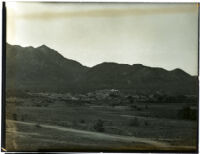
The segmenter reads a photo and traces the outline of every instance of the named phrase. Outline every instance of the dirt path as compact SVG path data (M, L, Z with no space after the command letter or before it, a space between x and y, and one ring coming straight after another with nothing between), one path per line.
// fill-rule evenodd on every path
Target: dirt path
M132 142L136 142L148 144L152 146L159 147L163 148L170 147L170 145L166 143L152 140L146 138L142 138L131 136L124 136L120 135L108 134L96 132L88 131L84 130L80 130L76 129L63 127L59 126L52 125L40 124L40 125L42 128L53 129L61 131L67 131L65 132L75 133L85 137L105 140L125 142L131 143ZM16 121L10 120L6 120L9 122L18 124L22 124L26 125L35 126L36 124L37 123L28 122Z

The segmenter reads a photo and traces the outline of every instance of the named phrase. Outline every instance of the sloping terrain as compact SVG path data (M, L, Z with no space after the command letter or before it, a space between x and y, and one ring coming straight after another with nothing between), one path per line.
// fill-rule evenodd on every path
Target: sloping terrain
M15 45L11 45L7 44L6 57L6 79L7 89L18 89L40 91L55 91L60 92L64 91L73 92L84 92L93 91L99 89L115 89L135 93L151 93L162 92L168 94L196 94L198 89L198 82L197 78L190 75L180 69L177 69L170 71L160 68L149 67L139 64L130 65L126 64L108 63L102 63L90 68L86 67L75 61L65 58L56 51L44 45L37 48L29 47L22 47Z
M19 46L14 46L7 44L6 59L6 72L7 88L27 89L42 90L62 90L63 88L68 89L72 88L72 83L80 77L85 70L87 70L87 67L83 66L79 63L75 61L65 58L56 51L44 45L37 48L29 47L24 48Z
M185 72L179 69L177 69L170 71L160 68L155 68L149 67L139 64L132 65L112 63L103 63L98 65L97 65L88 70L83 81L85 84L85 88L94 89L92 90L101 89L107 89L111 88L134 92L135 93L139 92L140 93L154 93L158 91L163 92L169 94L194 94L197 89L197 78L191 76Z

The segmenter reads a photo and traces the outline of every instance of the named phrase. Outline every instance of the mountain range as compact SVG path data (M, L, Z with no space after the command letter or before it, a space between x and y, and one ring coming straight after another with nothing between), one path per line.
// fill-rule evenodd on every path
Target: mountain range
M14 45L6 44L6 88L9 89L36 91L47 92L47 91L62 92L69 92L80 93L103 89L117 89L125 92L136 93L142 93L146 94L160 92L168 94L198 94L198 80L197 76L192 76L189 74L178 68L171 71L166 70L162 68L150 67L139 64L130 65L126 64L121 64L109 62L105 62L92 67L88 67L84 66L78 62L64 57L56 51L44 45L36 48L32 47L22 47L18 45Z

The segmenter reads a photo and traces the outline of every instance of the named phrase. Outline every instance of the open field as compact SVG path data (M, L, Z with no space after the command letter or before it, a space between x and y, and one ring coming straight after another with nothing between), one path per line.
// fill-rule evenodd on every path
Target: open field
M123 98L125 97L116 98L92 99L63 99L63 97L51 97L54 95L35 94L31 94L27 97L7 97L6 111L6 149L9 151L40 151L45 150L54 151L94 151L98 150L103 151L153 150L195 150L197 142L197 120L194 120L179 118L179 114L180 110L189 104L187 102L173 103L137 102L138 101L130 102ZM197 104L194 102L189 103L190 108L197 108Z

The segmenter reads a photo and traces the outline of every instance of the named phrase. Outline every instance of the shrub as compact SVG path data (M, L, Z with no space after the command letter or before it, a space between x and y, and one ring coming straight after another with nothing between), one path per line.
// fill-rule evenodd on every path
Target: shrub
M105 131L104 127L104 123L100 118L94 125L94 129L99 132L104 132Z
M139 107L136 108L137 111L141 111L143 109Z
M130 120L129 125L130 126L136 126L136 127L140 125L139 121L137 117L135 117L135 118Z
M198 110L192 109L188 106L186 106L184 107L178 111L178 117L182 119L189 120L196 120L197 118L197 114L198 116L197 111Z
M130 107L131 110L137 110L138 106L137 108L137 105L131 104Z
M81 123L85 123L85 120L81 119L80 122Z
M146 127L150 125L149 124L148 121L145 121L144 124Z
M128 96L127 98L130 103L133 103L134 102L134 98L132 96Z

